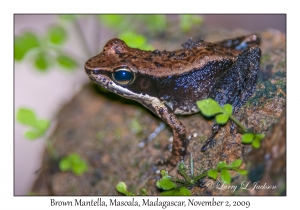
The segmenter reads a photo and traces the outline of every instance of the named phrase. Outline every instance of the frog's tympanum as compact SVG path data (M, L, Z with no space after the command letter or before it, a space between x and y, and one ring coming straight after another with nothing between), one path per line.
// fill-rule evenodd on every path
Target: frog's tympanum
M240 108L255 91L261 53L260 49L257 45L259 44L259 39L257 35L250 35L215 43L205 42L201 40L194 43L191 39L182 45L183 49L172 51L161 51L157 50L151 51L145 51L127 46L125 42L116 38L112 39L106 43L101 53L89 59L85 64L85 70L91 80L108 90L113 92L123 97L138 101L158 116L172 128L173 134L173 141L172 156L169 160L170 165L175 165L184 158L186 151L187 143L186 130L184 126L174 114L191 114L199 111L196 105L196 101L207 98L213 98L221 105L228 103L234 106L234 113ZM205 151L207 146L219 129L218 125L214 123L211 135L202 147L202 151Z

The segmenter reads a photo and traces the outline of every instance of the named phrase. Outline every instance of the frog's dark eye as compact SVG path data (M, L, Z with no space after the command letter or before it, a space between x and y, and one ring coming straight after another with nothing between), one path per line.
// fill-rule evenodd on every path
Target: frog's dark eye
M126 68L119 68L121 69L117 69L113 72L112 76L115 82L119 83L117 84L125 85L129 84L134 80L135 76L133 72Z

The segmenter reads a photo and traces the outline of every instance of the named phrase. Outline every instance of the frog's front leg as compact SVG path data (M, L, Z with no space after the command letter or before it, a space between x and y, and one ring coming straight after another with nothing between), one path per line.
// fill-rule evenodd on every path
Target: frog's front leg
M173 134L173 139L172 154L171 158L167 161L167 163L173 166L177 166L178 162L184 159L186 152L187 144L186 131L185 127L179 120L176 116L171 109L162 102L158 103L151 103L152 105L151 110L163 120L172 128Z
M159 113L161 118L172 128L173 134L173 138L172 155L168 162L173 166L177 165L179 161L183 160L186 153L187 141L186 134L186 130L184 126L172 112L170 112L170 108L166 107L164 107L159 109Z

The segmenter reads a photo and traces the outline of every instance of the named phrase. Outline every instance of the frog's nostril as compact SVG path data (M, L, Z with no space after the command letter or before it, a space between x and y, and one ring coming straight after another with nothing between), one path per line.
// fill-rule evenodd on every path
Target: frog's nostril
M92 73L95 74L100 74L100 70L92 70Z

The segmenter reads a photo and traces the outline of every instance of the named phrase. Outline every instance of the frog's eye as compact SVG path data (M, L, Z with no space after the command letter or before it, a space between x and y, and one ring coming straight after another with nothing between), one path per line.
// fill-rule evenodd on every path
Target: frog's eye
M115 82L117 82L119 84L123 85L127 85L131 83L134 80L134 76L135 77L133 72L126 68L119 68L121 69L117 69L113 72L112 76Z

